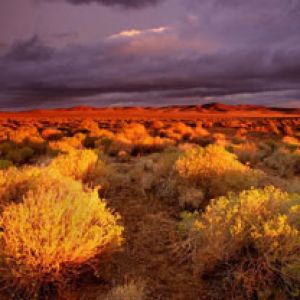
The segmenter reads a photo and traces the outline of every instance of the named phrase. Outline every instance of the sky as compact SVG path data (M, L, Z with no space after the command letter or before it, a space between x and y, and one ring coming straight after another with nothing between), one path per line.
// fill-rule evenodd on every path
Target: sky
M210 102L222 102L232 104L254 104L289 107L300 107L300 0L111 0L0 0L0 110L20 110L36 108L67 107L81 105L104 106L161 106L179 104L200 104Z

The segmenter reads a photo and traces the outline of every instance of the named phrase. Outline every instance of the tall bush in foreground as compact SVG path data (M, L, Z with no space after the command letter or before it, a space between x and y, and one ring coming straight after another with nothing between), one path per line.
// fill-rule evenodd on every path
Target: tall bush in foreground
M0 226L2 230L0 238L1 245L0 254L1 281L12 289L21 291L32 299L41 296L41 292L45 288L53 287L58 290L74 275L78 272L83 263L93 264L96 258L103 259L121 245L123 228L118 223L119 217L108 210L104 201L99 200L97 190L87 192L76 190L63 194L57 189L40 186L37 190L28 192L21 203L13 203L5 207L0 219Z
M240 191L258 185L260 179L261 173L253 170L239 162L236 156L220 146L216 145L210 145L204 148L200 147L195 147L188 150L176 161L176 169L179 175L182 179L186 180L188 184L192 184L197 187L202 189L206 197L210 198L223 195L231 191Z
M81 183L75 181L71 178L62 176L57 170L33 167L18 168L11 168L7 170L0 170L0 210L11 203L17 203L22 202L23 198L30 192L37 193L42 187L51 191L55 190L56 193L63 196L70 193L82 192L82 187Z
M300 208L300 195L290 195L272 187L267 187L261 190L254 189L236 194L231 194L213 201L207 208L203 215L196 215L186 216L180 227L188 231L188 244L193 246L192 257L196 272L203 276L211 276L216 279L221 279L224 286L233 299L278 299L273 297L284 295L281 299L292 299L299 296L300 280L300 220L299 216Z

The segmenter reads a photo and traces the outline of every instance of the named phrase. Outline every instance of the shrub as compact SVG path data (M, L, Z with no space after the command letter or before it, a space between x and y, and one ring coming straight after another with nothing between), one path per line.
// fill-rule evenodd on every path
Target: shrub
M202 127L202 123L197 122L196 125L195 129L194 130L194 135L197 137L202 137L209 136L209 132L204 128Z
M209 274L218 278L222 278L234 299L276 299L271 296L277 296L282 291L291 297L293 293L298 293L300 286L300 239L300 220L299 216L300 206L300 195L292 196L272 187L267 187L261 190L254 189L236 194L231 194L213 201L207 208L203 215L188 215L179 228L187 230L188 234L189 245L193 245L192 257L196 272L203 276Z
M192 210L199 209L203 203L204 199L204 196L202 190L191 187L185 186L181 186L183 187L179 187L179 196L178 198L179 202L179 206L183 209L188 210Z
M276 171L276 174L283 177L290 177L300 173L300 155L296 152L291 154L288 150L284 149L279 149L274 152L268 157L264 159L261 165L270 169Z
M256 165L260 162L262 161L265 156L265 153L259 149L255 143L245 143L238 145L234 146L233 151L237 156L240 161L245 164L249 163L252 165Z
M137 171L137 175L141 180L141 186L144 190L145 188L144 186L145 182L148 187L150 186L156 197L165 200L169 202L173 202L177 200L178 192L178 184L177 179L175 175L174 165L180 153L175 149L168 149L160 154L154 161L152 171L152 176L147 178L148 180L143 180L145 172L139 173ZM150 183L149 180L152 178L153 179ZM144 181L148 181L147 183Z
M18 203L22 201L23 197L26 196L29 191L33 191L34 192L38 190L40 186L50 189L55 189L57 193L64 195L72 191L72 192L81 191L82 187L80 183L76 182L70 178L64 177L57 171L48 169L42 169L34 167L27 167L22 169L11 168L7 170L0 171L0 205L2 208L12 202Z
M122 130L119 135L130 141L134 144L137 144L142 140L147 137L148 137L148 133L144 125L137 123L132 123L123 127Z
M30 137L32 138L28 138L23 142L24 144L25 145L32 149L36 155L40 155L45 154L48 149L48 146L46 141L44 141L42 137Z
M177 122L173 124L171 128L175 134L176 133L178 134L183 138L181 139L187 140L191 137L192 137L194 133L193 129L184 123L182 122Z
M200 188L204 193L205 197L208 198L223 195L230 191L240 191L249 187L258 185L261 174L260 172L252 170L238 161L235 155L226 151L223 147L215 145L210 145L205 148L195 147L186 151L176 162L176 168L178 175L188 183Z
M8 136L9 140L14 142L18 144L20 144L25 140L29 138L36 137L40 136L39 135L39 133L36 127L31 125L22 125L24 126L19 126L17 130L16 129L12 130L9 131Z
M113 141L111 138L104 136L102 138L98 139L95 143L95 147L99 149L99 150L105 152L103 153L108 153L111 145L112 145Z
M0 170L4 170L9 168L13 166L14 165L11 161L7 160L0 160Z
M112 155L117 155L121 151L125 151L129 154L136 155L143 153L150 153L158 151L161 151L168 146L173 144L173 141L167 138L155 137L151 137L143 125L137 123L133 123L126 126L121 130L121 132L115 135L111 143L109 143L107 152Z
M224 146L223 147L227 146L229 142L228 142L225 134L221 133L215 133L211 135L213 136L212 137L214 141L214 143L220 146Z
M108 210L104 201L98 199L98 190L86 192L72 189L67 193L61 193L61 190L54 187L39 185L36 190L28 192L21 203L12 203L5 208L0 218L1 236L0 264L1 268L1 279L13 290L18 290L27 295L31 299L41 297L40 293L48 287L53 287L59 291L74 274L75 276L84 263L94 264L96 258L104 258L121 245L123 228L118 223L119 217Z
M24 146L26 147L18 148L17 148L8 153L6 156L7 159L13 161L14 163L21 164L25 163L29 160L34 156L34 152L30 147Z
M282 141L283 143L288 145L289 146L299 147L300 146L300 142L299 139L295 138L297 137L289 136L284 136L282 139Z
M78 133L72 137L64 137L60 140L56 141L50 141L49 143L49 147L54 151L65 153L73 152L74 150L78 150L83 149L83 144L86 137L85 135L81 133Z
M0 151L1 157L2 157L6 160L12 161L13 162L17 164L22 164L28 162L34 155L34 151L31 147L27 146L21 146L14 143L10 141L5 141L0 144Z
M145 299L144 286L145 285L141 282L130 282L130 283L114 288L113 290L109 292L105 298L105 300L141 300ZM97 299L100 300L104 298L100 297Z
M59 171L63 176L71 177L76 180L86 181L90 173L94 170L97 164L98 160L98 155L94 151L90 150L75 150L66 154L62 154L55 158L53 160L49 166L50 169L54 169Z
M56 128L46 128L42 130L41 135L43 139L48 140L58 140L62 138L64 134L62 131Z
M99 127L97 122L91 119L85 119L81 122L80 127L83 129L88 131L90 136L95 137L99 136L101 133L101 129Z

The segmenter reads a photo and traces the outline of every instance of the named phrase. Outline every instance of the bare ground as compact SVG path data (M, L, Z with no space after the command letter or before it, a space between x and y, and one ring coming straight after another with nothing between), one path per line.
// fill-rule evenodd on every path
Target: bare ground
M108 205L120 214L125 228L125 243L122 251L114 256L109 266L105 271L104 281L94 282L81 282L77 290L67 296L68 299L96 299L100 300L104 298L105 292L114 286L122 285L127 282L141 280L145 282L146 290L146 300L189 300L216 299L205 287L201 282L201 280L194 275L190 265L179 259L174 250L174 246L179 240L177 233L178 216L179 212L176 207L173 207L152 197L146 196L139 192L136 186L132 185L131 187L125 186L108 196ZM133 166L134 162L130 163L114 164L120 173L127 174Z

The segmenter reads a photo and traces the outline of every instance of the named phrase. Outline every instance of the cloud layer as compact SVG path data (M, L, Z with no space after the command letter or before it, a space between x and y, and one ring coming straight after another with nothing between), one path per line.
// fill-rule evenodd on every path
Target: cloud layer
M75 5L89 4L96 3L107 6L117 6L125 8L142 8L146 6L152 5L156 5L164 0L62 0ZM45 0L48 1L54 1L52 0Z
M291 0L284 3L279 0L254 0L250 2L231 0L226 2L218 0L182 1L182 17L172 24L160 24L156 27L143 29L133 27L124 29L94 43L76 44L68 44L63 47L56 47L48 43L38 34L29 39L16 42L7 53L0 58L0 107L8 107L23 108L25 100L29 107L50 106L68 106L85 101L94 105L137 104L148 105L201 102L216 100L234 102L242 101L272 105L300 105L300 6L298 1ZM136 7L134 3L153 4L158 1L108 1L93 1ZM172 0L166 0L166 7L172 8ZM75 4L94 2L69 0Z

